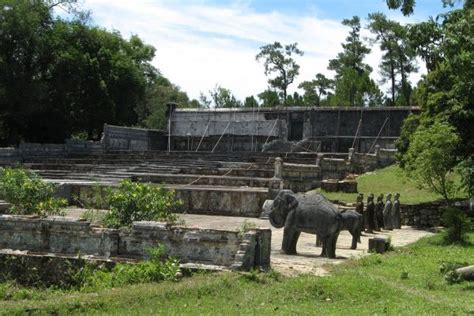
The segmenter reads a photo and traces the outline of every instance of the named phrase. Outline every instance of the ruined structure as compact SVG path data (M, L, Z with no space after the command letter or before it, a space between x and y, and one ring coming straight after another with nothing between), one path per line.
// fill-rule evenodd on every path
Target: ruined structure
M305 107L275 108L205 109L177 109L171 104L168 110L169 149L173 150L225 152L257 152L261 151L298 152L348 152L349 148L354 148L356 152L373 152L375 145L385 148L393 148L395 140L399 137L402 122L411 113L418 113L419 109L411 107L375 107L371 108L363 107L323 107L309 108ZM278 139L278 143L271 144Z

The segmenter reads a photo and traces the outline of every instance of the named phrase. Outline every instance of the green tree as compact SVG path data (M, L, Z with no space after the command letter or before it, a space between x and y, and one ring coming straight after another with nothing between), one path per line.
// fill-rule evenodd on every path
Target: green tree
M262 103L261 107L276 107L280 106L280 99L277 92L269 89L266 90L262 92L263 93L258 94L258 98L260 99Z
M441 53L439 50L443 37L441 25L436 22L433 18L428 19L430 20L415 24L408 25L408 35L410 46L418 56L419 56L424 60L426 68L429 72L435 70L436 66L442 59Z
M237 108L242 106L242 103L238 100L236 98L233 94L231 90L222 87L218 85L212 90L209 93L213 102L215 108Z
M415 4L415 0L386 0L387 6L391 9L400 9L403 14L407 16L412 14L414 12ZM461 2L461 0L442 0L441 3L442 1L444 7L448 6L452 6L457 2ZM468 5L474 3L474 1L472 0L464 0L464 3Z
M289 107L293 107L302 106L303 104L303 97L301 96L296 92L294 92L293 95L288 95L285 105L285 106Z
M318 73L313 80L300 83L299 88L303 89L304 92L303 97L303 104L306 106L321 106L321 102L324 96L328 96L333 88L334 84L333 80L327 78L324 74Z
M425 187L442 196L449 205L456 190L452 176L454 168L457 162L455 152L460 141L460 137L456 134L455 130L449 123L441 121L435 121L430 127L420 125L410 139L410 145L406 153L403 158L405 170L409 175L418 181L421 186Z
M474 120L474 91L473 87L474 67L471 66L474 59L474 5L466 1L464 7L445 14L439 27L443 39L437 48L438 60L432 69L418 85L419 102L422 110L420 116L420 128L427 128L437 120L444 120L452 126L461 139L456 148L456 160L463 168L462 174L466 190L472 191L473 176L472 167L472 157L474 153L474 130L471 125ZM401 155L405 155L406 146L399 149Z
M362 61L370 51L368 47L364 45L360 38L360 32L361 26L359 17L355 16L352 18L343 20L342 24L351 28L349 35L346 39L346 42L342 44L343 52L340 52L335 59L330 60L328 69L336 72L335 81L335 94L331 99L332 105L347 106L359 106L364 105L364 100L370 100L374 98L374 94L378 94L378 88L369 76L372 71L371 67Z
M394 21L388 20L384 14L380 13L373 13L368 16L369 23L368 27L370 31L376 35L375 41L380 43L380 49L384 52L380 66L380 71L384 82L390 81L391 85L391 105L396 105L397 95L401 105L410 105L411 86L407 78L411 72L416 71L414 62L415 58L415 54L408 42L408 38L406 28L399 23ZM397 77L400 77L399 81Z
M251 96L246 97L244 101L244 105L243 106L247 108L252 108L259 107L259 105L257 101L253 95Z
M146 98L139 110L139 119L142 125L149 128L158 129L162 129L166 128L167 124L166 112L168 102L177 103L179 108L199 107L199 103L195 100L190 101L186 93L180 90L180 88L170 82L167 78L160 76L153 85L150 86L146 94Z
M154 48L145 44L137 37L133 36L128 40L123 39L118 32L112 32L90 25L86 14L76 14L71 19L65 20L53 16L52 10L59 5L71 11L76 8L75 1L58 1L0 0L0 124L3 128L2 144L17 144L20 140L38 142L62 142L73 133L86 132L90 138L98 138L104 123L130 125L137 123L137 109L144 100L147 87L152 84L158 74L150 62L154 56Z
M293 83L295 79L299 74L299 69L300 67L292 57L292 55L298 55L302 56L303 52L297 48L297 43L287 45L283 45L277 41L272 44L269 44L261 47L259 52L256 56L256 61L264 60L265 75L270 75L276 72L276 76L267 80L270 86L280 91L284 104L286 103L288 86Z

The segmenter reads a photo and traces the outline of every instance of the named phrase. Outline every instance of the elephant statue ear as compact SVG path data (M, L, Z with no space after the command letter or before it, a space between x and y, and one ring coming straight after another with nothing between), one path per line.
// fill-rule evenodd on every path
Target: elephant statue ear
M288 211L289 211L296 208L298 206L298 202L295 196L290 194L287 194L286 196L286 200L288 207Z

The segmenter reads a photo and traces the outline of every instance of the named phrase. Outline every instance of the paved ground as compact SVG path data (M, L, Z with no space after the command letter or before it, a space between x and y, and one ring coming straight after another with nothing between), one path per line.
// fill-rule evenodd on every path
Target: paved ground
M272 229L272 245L271 262L272 268L286 275L293 275L301 273L310 273L320 275L324 275L328 273L323 267L328 264L338 264L352 257L360 257L368 254L368 238L376 236L390 236L394 247L402 246L412 243L424 236L432 235L432 233L422 230L418 230L408 226L403 226L401 230L385 231L375 234L367 234L361 237L361 242L358 246L357 250L350 249L352 237L347 231L341 232L338 240L336 252L337 259L329 259L320 257L321 248L315 246L315 236L313 235L302 233L297 244L298 255L291 255L281 254L280 251L283 233L283 229L279 229L273 228L267 220L252 218L199 215L188 214L180 216L184 219L186 226L191 227L214 229L238 230L242 226L245 221L254 223L258 227ZM67 216L79 217L84 210L80 209L70 209Z
M301 233L297 246L298 255L291 255L281 254L280 251L283 233L283 229L278 229L271 227L269 221L260 219L237 217L213 216L187 214L182 216L185 221L187 227L193 227L227 229L238 229L246 221L255 223L259 227L272 229L272 247L271 260L272 268L286 275L293 275L301 273L311 273L320 275L324 275L328 272L323 268L327 264L338 264L352 257L360 257L368 254L368 238L376 236L390 236L392 243L395 247L403 246L416 241L422 237L432 235L432 233L422 230L417 230L408 226L403 226L401 230L385 231L375 234L367 234L361 237L361 241L356 250L350 249L352 237L347 231L342 231L339 237L336 251L337 259L329 259L320 257L321 248L315 246L315 235Z

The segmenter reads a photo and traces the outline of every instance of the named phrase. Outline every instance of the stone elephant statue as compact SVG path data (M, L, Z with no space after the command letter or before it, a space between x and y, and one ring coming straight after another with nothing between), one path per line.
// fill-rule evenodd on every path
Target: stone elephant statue
M360 238L363 228L364 221L363 220L363 215L355 211L349 210L343 210L340 212L342 219L343 224L341 230L348 230L352 237L351 249L357 249L357 243L362 243ZM318 235L316 241L316 246L321 246L321 241Z
M357 249L357 243L361 242L360 238L363 228L364 221L363 220L363 215L362 215L355 211L349 210L345 210L341 211L343 226L341 230L348 230L352 237L351 249Z
M335 253L336 245L340 230L343 228L342 216L337 207L320 194L315 193L295 195L291 190L281 190L275 198L272 209L269 215L270 224L278 229L284 227L282 250L285 254L296 254L296 246L301 232L319 235L322 242L322 251L321 256L325 256L331 258L335 258Z

